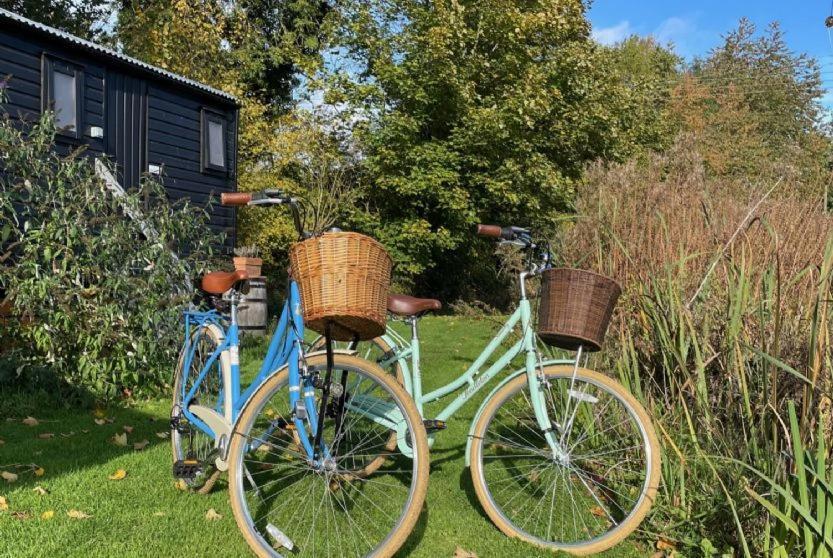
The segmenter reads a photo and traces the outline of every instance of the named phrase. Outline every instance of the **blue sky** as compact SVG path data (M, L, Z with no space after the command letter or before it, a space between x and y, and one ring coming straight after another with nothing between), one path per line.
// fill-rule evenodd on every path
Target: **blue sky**
M707 54L710 49L720 44L722 35L734 28L741 17L746 16L762 29L772 21L780 21L788 45L793 51L807 53L817 58L821 66L823 85L827 89L821 103L833 110L833 38L824 25L824 19L832 13L833 0L711 0L690 1L674 0L593 0L589 14L596 40L606 44L614 43L632 34L651 35L664 43L673 43L677 53L688 59Z
M721 42L721 35L735 27L740 17L747 16L761 29L775 19L781 23L787 42L794 51L808 53L818 58L822 68L825 85L833 89L833 47L824 24L824 18L831 14L831 0L707 0L693 1L671 0L594 0L589 13L595 39L605 43L615 42L631 34L652 35L662 42L673 42L678 53L688 59L706 53Z

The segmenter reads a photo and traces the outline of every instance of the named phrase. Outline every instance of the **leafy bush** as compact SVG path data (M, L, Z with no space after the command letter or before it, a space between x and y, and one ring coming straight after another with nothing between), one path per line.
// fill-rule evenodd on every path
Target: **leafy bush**
M96 397L111 397L124 390L157 388L170 376L180 335L178 314L190 297L188 272L197 272L218 240L209 232L206 212L187 203L169 205L162 185L149 180L121 201L115 198L94 171L92 160L78 151L63 156L56 154L54 122L48 112L35 124L23 127L6 115L0 117L0 255L0 286L8 294L15 319L3 322L4 358L13 362L17 381L40 375L26 372L45 367L68 384L90 390ZM126 215L141 211L145 217L143 225ZM149 241L143 233L143 226L154 231Z

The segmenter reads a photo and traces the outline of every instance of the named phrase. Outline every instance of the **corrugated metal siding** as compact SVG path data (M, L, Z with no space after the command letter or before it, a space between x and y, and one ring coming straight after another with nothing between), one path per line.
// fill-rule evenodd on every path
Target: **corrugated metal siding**
M190 87L181 86L169 80L142 79L128 75L129 80L144 83L147 90L147 119L146 138L137 140L145 145L146 160L141 165L145 170L147 163L164 165L163 182L172 201L186 197L198 205L206 205L212 195L236 189L236 147L237 109L232 104L219 102L214 96L204 95ZM132 110L128 125L123 124L124 106L114 106L107 93L113 73L107 63L69 45L36 35L24 34L20 30L0 28L0 78L10 75L8 102L4 108L14 117L32 120L39 116L41 105L41 66L43 53L52 54L84 68L83 140L59 137L59 151L66 152L81 144L87 144L89 154L97 156L109 151L118 155L119 147L108 149L106 143L112 141L113 134L125 133L139 124L141 110ZM201 168L201 111L204 106L226 114L228 125L226 154L230 167L227 174L203 172ZM211 212L212 229L227 234L226 247L231 248L235 240L235 210L215 205ZM105 129L105 139L90 138L89 133L90 126L99 126ZM134 139L130 130L131 138L121 137L123 154ZM114 124L110 119L115 116L120 120Z
M152 65L54 28L29 19L4 9L0 7L0 22L6 26L15 25L27 29L29 33L37 32L51 37L73 46L77 52L86 51L114 62L132 66L137 71L147 72L164 79L179 83L183 86L206 93L232 103L238 104L237 98L227 93Z
M200 204L207 203L211 197L225 191L231 191L234 180L234 138L235 112L224 110L220 107L207 104L195 96L174 90L165 84L151 84L148 89L148 164L162 164L166 188L173 200L187 197ZM204 106L225 115L228 124L226 140L226 159L230 164L229 173L204 172L201 167L201 119ZM215 206L212 211L211 227L226 234L228 245L233 245L235 233L235 211L230 208Z

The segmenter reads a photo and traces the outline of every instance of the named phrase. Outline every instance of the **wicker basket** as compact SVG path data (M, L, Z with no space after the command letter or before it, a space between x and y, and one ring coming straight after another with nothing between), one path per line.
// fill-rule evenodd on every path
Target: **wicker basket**
M356 337L361 340L372 339L384 333L386 321L386 307L391 275L392 261L382 245L370 237L350 232L334 232L317 236L295 244L290 249L291 272L299 287L306 326L320 333L324 333L326 324L330 322L332 339L348 342Z
M575 350L581 346L585 351L600 351L617 299L621 293L621 289L617 282L604 276L588 271L574 269L560 268L543 271L538 319L538 335L547 344L566 349Z

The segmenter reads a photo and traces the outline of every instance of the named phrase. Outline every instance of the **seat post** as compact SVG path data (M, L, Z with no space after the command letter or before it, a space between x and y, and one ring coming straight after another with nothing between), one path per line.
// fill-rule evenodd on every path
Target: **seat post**
M420 343L418 329L419 315L413 315L408 318L411 328L411 359L412 371L411 369L413 392L413 399L420 413L423 413L422 389L421 380L420 349Z
M240 301L240 294L238 290L233 287L230 291L230 314L231 324L237 324L237 315L238 305Z

